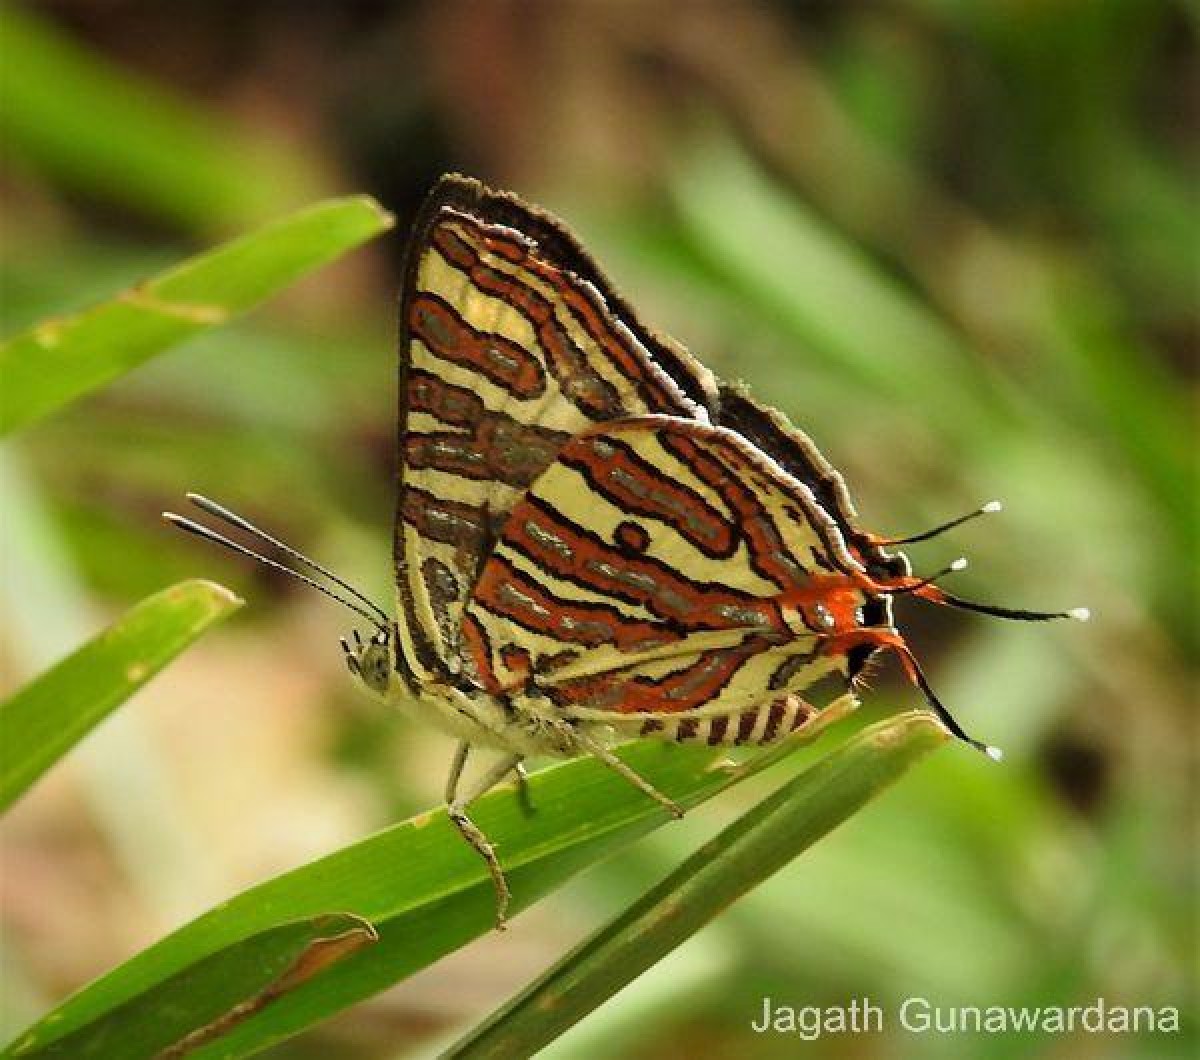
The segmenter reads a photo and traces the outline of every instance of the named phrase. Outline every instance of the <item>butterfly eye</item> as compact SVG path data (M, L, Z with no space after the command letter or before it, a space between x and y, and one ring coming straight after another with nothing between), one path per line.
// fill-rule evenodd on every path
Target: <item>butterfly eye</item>
M819 603L815 605L814 610L818 623L825 628L831 629L836 625L836 621L833 615L825 605Z
M862 626L866 624L865 613L863 607L859 607L855 609L854 617L856 625Z
M385 643L377 637L373 637L370 643L357 657L357 673L367 687L381 695L386 693L390 682L391 660Z

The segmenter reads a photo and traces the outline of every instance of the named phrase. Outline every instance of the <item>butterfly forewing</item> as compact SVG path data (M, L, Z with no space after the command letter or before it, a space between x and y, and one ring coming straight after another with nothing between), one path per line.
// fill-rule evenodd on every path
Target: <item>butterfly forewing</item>
M598 423L650 413L705 419L715 387L708 373L679 349L668 349L642 328L595 272L586 257L554 223L510 197L489 192L473 181L446 177L423 208L410 249L402 307L404 362L401 381L400 483L396 531L397 580L402 613L401 658L413 685L460 674L464 648L461 632L462 607L509 512L568 440Z

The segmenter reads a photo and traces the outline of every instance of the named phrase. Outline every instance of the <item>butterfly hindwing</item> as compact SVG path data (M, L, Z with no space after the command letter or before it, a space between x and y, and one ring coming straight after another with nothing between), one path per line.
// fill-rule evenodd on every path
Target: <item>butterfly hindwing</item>
M719 406L714 421L732 429L761 451L768 454L790 474L809 487L821 508L835 521L848 550L873 577L902 578L911 574L909 563L902 554L887 551L874 536L861 529L853 502L841 474L833 467L807 435L793 425L777 410L756 401L739 386L721 383L719 387ZM867 626L892 627L893 617L890 597L879 594L864 603L864 621ZM872 652L869 647L860 647L850 653L850 674L853 678L862 672Z
M648 415L592 428L571 439L512 509L462 617L469 677L493 695L508 697L516 709L537 707L530 698L550 701L565 717L643 728L652 716L668 716L659 730L674 737L680 721L731 717L764 709L830 674L844 673L845 657L819 652L821 627L788 608L820 579L841 579L856 567L833 520L820 508L809 489L732 431L693 420Z
M401 610L400 660L412 685L459 675L463 648L460 633L462 608L511 509L570 439L602 422L655 413L705 420L717 394L712 376L682 350L644 329L565 230L546 215L465 178L449 177L440 182L421 211L409 249L401 307L400 478L395 538L396 573Z
M858 515L841 473L834 468L805 433L790 423L781 412L755 400L739 385L720 383L719 402L714 422L733 430L763 452L768 454L791 475L808 486L817 502L833 519L851 552L866 566L885 575L902 576L911 573L907 561L903 556L886 552L874 536L863 531L858 523Z

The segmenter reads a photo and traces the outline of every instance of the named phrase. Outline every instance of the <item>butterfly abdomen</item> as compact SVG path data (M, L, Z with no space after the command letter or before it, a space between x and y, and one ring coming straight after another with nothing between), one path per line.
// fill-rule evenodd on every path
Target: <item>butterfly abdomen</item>
M779 740L807 724L818 712L816 708L795 695L787 695L739 712L710 717L649 718L642 723L639 736L683 743L702 743L713 746L763 745Z

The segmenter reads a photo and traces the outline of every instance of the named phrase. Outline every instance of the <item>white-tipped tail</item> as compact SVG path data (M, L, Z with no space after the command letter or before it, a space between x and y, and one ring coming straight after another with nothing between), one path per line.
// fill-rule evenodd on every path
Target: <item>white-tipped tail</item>
M1091 617L1090 609L1083 607L1079 607L1068 610L1067 614L1070 618L1080 622L1088 622Z
M988 744L984 749L984 753L993 760L998 762L1003 760L1004 756L1004 752L999 748Z
M997 513L1002 511L1004 507L1003 503L999 499L994 499L983 505L980 509L981 513Z
M967 568L969 564L966 557L960 557L951 563L948 569L952 572L956 572L961 571Z

